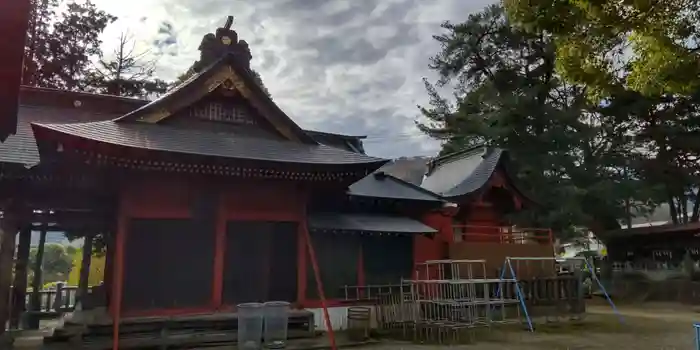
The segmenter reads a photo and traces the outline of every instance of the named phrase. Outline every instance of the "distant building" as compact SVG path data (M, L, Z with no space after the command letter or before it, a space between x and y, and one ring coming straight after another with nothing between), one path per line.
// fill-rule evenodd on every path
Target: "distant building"
M672 224L672 219L669 206L666 202L656 207L652 212L645 215L636 215L631 221L631 228L645 227L651 227ZM687 208L693 208L693 203L688 201ZM622 229L630 228L624 223L621 226ZM692 212L688 212L688 217L692 216Z

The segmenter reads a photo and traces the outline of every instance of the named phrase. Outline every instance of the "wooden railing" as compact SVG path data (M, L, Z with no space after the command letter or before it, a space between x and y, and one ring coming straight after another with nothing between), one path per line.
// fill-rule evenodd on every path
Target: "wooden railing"
M33 295L33 291L28 291L26 295L26 310L45 312L69 312L75 310L76 299L78 290L78 286L65 286L61 284L57 284L56 288L47 289L39 291L38 307L33 307L32 303Z
M454 240L457 242L463 241L490 242L497 242L505 244L524 244L533 243L553 245L553 235L551 229L537 228L520 228L496 226L460 225L453 225Z

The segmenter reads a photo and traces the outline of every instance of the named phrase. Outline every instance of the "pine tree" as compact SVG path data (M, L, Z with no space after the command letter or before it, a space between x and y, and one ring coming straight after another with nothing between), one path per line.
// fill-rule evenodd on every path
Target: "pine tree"
M145 99L153 98L166 92L168 85L165 81L154 78L156 66L156 61L147 59L148 51L136 52L133 38L127 33L121 33L117 47L113 53L113 57L109 60L102 58L98 61L96 66L89 71L87 78L87 84L98 93L129 97L137 97Z
M556 228L556 232L576 234L575 226L612 228L619 227L618 220L627 216L626 202L647 204L649 194L640 190L641 183L632 174L619 172L625 165L634 162L637 155L625 137L627 129L608 114L613 112L586 100L586 87L562 81L556 71L556 46L553 36L519 30L511 26L502 7L494 5L458 24L448 22L442 25L446 33L435 37L443 49L432 59L431 68L441 76L436 85L425 81L431 104L420 109L429 122L418 124L419 128L429 135L444 141L443 152L449 152L476 144L501 147L510 151L520 184L532 195L539 205L513 220L524 225ZM454 87L455 102L451 103L439 93L441 88Z
M700 220L700 171L697 160L700 155L700 144L696 136L700 130L700 115L697 107L700 102L700 51L699 0L679 1L613 1L507 0L505 4L510 18L518 27L534 35L549 35L557 42L557 72L566 82L587 85L589 100L605 102L609 108L616 109L617 125L625 125L634 143L633 149L642 151L647 157L633 166L640 177L659 191L661 199L669 204L670 214L675 224Z
M91 66L91 58L101 56L101 41L99 37L108 24L113 22L116 18L99 9L90 2L66 2L66 10L59 14L58 9L63 2L58 0L34 0L30 26L27 37L27 47L25 51L25 70L23 76L23 83L29 85L69 90L87 90L89 87L85 79L86 74Z

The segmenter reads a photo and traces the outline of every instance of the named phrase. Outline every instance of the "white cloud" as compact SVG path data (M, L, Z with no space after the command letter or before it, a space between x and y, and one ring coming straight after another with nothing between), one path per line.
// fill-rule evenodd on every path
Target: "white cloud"
M420 134L413 124L419 113L415 105L426 103L427 99L421 79L434 76L428 68L428 58L440 49L431 36L440 32L440 23L446 20L461 21L495 0L466 1L462 0L263 0L250 1L234 0L94 0L95 5L120 18L104 32L105 52L111 51L120 33L127 30L136 37L138 49L150 50L158 59L158 76L164 79L174 79L198 58L197 48L203 35L223 24L226 15L236 16L233 27L241 38L249 41L254 58L252 65L261 75L276 102L302 127L325 131L368 136L366 147L369 154L390 157L435 154L440 144Z

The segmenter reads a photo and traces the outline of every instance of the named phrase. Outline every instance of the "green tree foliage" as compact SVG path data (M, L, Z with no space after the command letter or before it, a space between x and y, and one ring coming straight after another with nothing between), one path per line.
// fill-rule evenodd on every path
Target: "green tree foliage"
M28 30L26 38L22 83L26 85L38 85L46 73L49 68L48 63L50 55L49 50L49 43L51 39L52 28L50 24L55 15L56 9L58 4L58 0L32 0L31 6L32 10L30 14Z
M91 58L101 56L100 48L101 42L99 36L108 24L112 22L117 18L97 8L90 2L73 2L54 0L34 0L30 26L27 37L27 47L25 51L25 59L24 84L70 90L85 90L89 89L85 76L91 66ZM59 5L66 5L64 12L58 12Z
M589 100L604 101L616 112L616 124L627 129L627 134L632 137L633 148L643 154L644 159L634 165L641 177L660 192L663 200L669 203L672 219L676 222L699 221L698 186L700 174L697 163L700 152L700 143L696 137L700 123L697 106L700 101L700 1L659 1L647 0L628 2L580 0L576 1L554 0L506 0L505 4L512 21L534 35L548 35L554 39L557 56L557 72L568 82L587 85Z
M66 247L60 244L52 243L54 244L46 244L44 254L42 266L43 266L42 276L44 284L47 283L62 281L66 281L68 278L72 268L74 256L78 254L78 250L73 247ZM36 259L37 249L33 247L30 251L29 264L29 271L32 276L36 265Z
M557 42L559 68L567 79L588 84L599 90L609 93L623 83L633 90L652 96L668 93L693 94L700 86L697 79L700 72L700 67L697 63L700 56L700 25L700 0L640 0L636 1L586 0L505 0L511 20L532 32L553 33Z
M520 224L552 227L561 233L573 233L572 227L613 228L619 225L617 220L626 216L628 206L650 204L650 194L643 189L633 168L638 156L626 136L628 130L615 121L614 110L588 101L585 87L563 81L555 69L557 61L555 39L549 35L524 31L511 26L502 7L494 5L458 24L443 23L445 33L435 37L443 49L432 59L431 68L441 76L435 85L425 81L431 104L420 109L429 122L418 124L419 128L431 136L444 140L443 153L476 144L502 147L511 151L519 180L541 206L514 220ZM454 88L454 103L440 95L440 90Z

